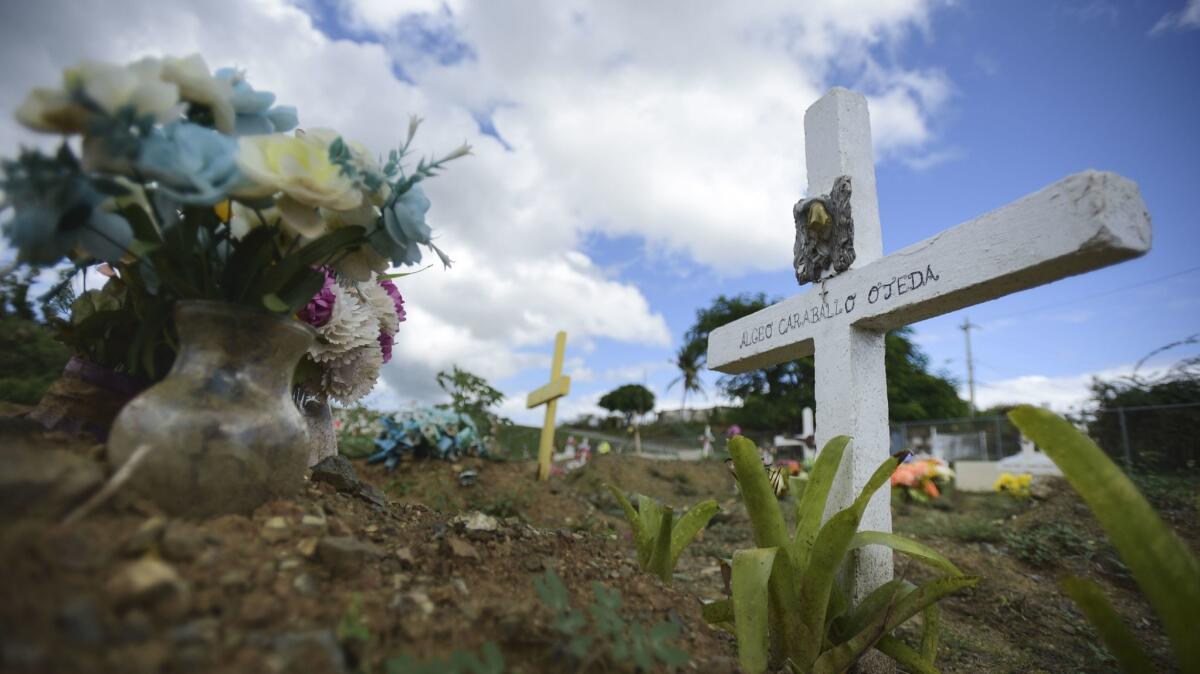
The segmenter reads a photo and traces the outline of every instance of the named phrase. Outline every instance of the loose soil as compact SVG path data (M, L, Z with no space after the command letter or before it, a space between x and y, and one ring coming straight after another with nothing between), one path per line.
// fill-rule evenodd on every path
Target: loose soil
M394 471L354 462L359 477L387 495L383 507L321 483L310 483L293 499L269 503L251 515L187 522L162 517L153 507L126 493L72 526L60 526L59 519L5 514L0 526L0 643L3 671L68 672L383 672L385 659L402 653L421 658L477 650L489 640L501 647L509 672L577 672L534 589L533 580L551 570L563 577L576 607L585 607L595 581L620 591L626 622L674 622L681 628L678 643L692 658L686 672L736 672L733 639L700 619L699 600L726 596L718 560L751 545L749 523L723 462L686 463L605 454L578 471L538 484L533 463L483 460L402 462ZM1019 502L1000 495L948 493L934 507L894 500L895 529L934 546L967 573L982 576L978 588L943 601L943 631L939 665L944 672L1096 672L1116 670L1095 634L1054 581L1064 571L1098 581L1165 672L1172 671L1163 631L1085 507L1063 482L1042 498ZM606 482L682 508L705 498L717 498L723 511L684 553L671 586L637 570L626 524ZM0 459L12 447L58 449L101 462L104 450L86 439L13 426L0 435ZM1155 504L1191 547L1200 551L1200 530L1195 517L1196 480ZM133 567L174 575L139 593L129 578ZM920 583L928 572L898 556L895 573ZM604 655L589 663L589 671L633 671ZM479 474L472 486L459 486L466 470Z

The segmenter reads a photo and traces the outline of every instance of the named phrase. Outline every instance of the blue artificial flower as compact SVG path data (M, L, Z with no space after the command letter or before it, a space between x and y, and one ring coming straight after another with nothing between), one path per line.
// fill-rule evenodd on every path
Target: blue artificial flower
M78 169L78 165L69 150L64 147L55 158L48 157L36 151L25 151L16 161L4 162L4 176L0 183L14 212L13 217L3 225L3 232L17 251L19 261L45 265L57 263L77 248L96 258L112 263L119 261L128 249L133 239L132 228L122 216L98 209L105 198Z
M168 125L156 131L143 143L136 167L144 176L157 181L159 190L167 196L183 204L208 206L221 202L239 181L240 175L236 162L237 140L212 129L187 122L180 122Z
M419 263L422 256L418 244L425 245L436 252L445 266L450 266L450 259L433 244L431 238L432 230L425 221L425 217L431 205L430 201L418 185L413 185L399 196L389 199L383 208L383 230L370 237L370 243L375 250L396 265L413 265Z
M222 68L214 74L216 78L231 82L234 93L231 102L236 114L235 127L235 135L258 135L290 131L298 125L297 109L293 106L281 106L271 107L275 100L275 95L268 91L257 91L245 80L243 75L233 68Z

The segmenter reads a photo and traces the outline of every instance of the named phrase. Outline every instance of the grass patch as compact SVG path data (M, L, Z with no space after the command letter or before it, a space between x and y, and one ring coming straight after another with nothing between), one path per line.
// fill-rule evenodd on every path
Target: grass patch
M1095 544L1084 536L1074 527L1066 523L1054 522L1036 524L1025 529L1007 532L1005 536L1006 545L1016 557L1034 566L1049 567L1057 565L1060 560L1071 557L1090 558L1095 551Z

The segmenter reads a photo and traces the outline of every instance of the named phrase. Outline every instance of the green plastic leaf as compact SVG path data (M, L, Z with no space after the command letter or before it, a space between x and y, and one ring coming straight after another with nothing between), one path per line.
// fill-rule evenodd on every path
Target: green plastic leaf
M752 441L737 435L728 444L743 501L752 522L757 548L786 548L790 541L780 505L761 462L761 455ZM800 613L802 606L796 586L797 578L790 560L790 553L775 556L775 570L770 577L770 608L773 625L780 635L789 635L778 640L786 655L798 655L799 642L789 636L798 634L802 627Z
M1059 582L1063 589L1076 604L1097 631L1108 650L1117 660L1123 671L1132 674L1151 674L1157 670L1136 638L1120 618L1099 586L1093 582L1076 576L1066 575Z
M941 624L941 609L935 604L931 604L923 611L923 628L920 654L923 659L932 665L936 660L940 636Z
M898 463L897 458L889 457L880 465L852 504L829 519L818 533L799 591L799 607L801 626L797 650L801 662L811 662L820 651L826 622L826 614L835 578L845 558L871 496L887 481Z
M890 635L883 635L875 647L880 651L897 661L903 669L911 674L940 674L933 663L926 659L920 654L902 641Z
M262 296L262 305L270 311L277 313L286 313L289 307L279 296L273 293Z
M1069 423L1050 412L1023 405L1008 414L1014 424L1055 462L1092 511L1162 622L1182 672L1200 672L1200 639L1195 637L1200 622L1200 562L1183 541L1159 518L1145 498L1105 453Z
M638 512L622 491L611 484L607 484L606 486L620 504L625 515L630 524L636 548L639 555L639 562L644 568L645 562L641 558L641 551L646 546L647 534L641 518Z
M932 567L946 572L952 575L962 575L953 563L931 548L917 541L893 533L879 532L858 532L852 539L849 546L850 551L868 545L884 545L925 563Z
M725 623L732 625L734 621L734 614L733 603L731 599L722 599L703 603L701 607L702 616L706 622L713 625L720 626Z
M661 511L661 522L656 536L648 570L659 577L664 583L670 583L672 579L672 573L673 569L671 547L673 524L673 509L669 506L662 506Z
M977 584L979 578L962 576L935 579L916 589L900 596L886 608L877 612L857 634L837 646L822 653L815 661L811 671L815 674L839 674L845 671L881 638L922 610L947 595L960 589Z
M849 436L838 436L831 439L818 454L810 477L797 506L797 520L791 549L793 562L797 573L803 574L807 568L812 549L817 537L825 511L829 492L845 451L850 441Z
M768 606L768 584L778 548L760 548L736 551L733 557L732 584L735 633L737 639L739 666L749 674L758 674L767 670L770 657L769 617Z
M710 520L720 510L716 500L710 499L693 505L676 523L671 533L670 550L670 567L674 569L682 552L701 530L705 528Z

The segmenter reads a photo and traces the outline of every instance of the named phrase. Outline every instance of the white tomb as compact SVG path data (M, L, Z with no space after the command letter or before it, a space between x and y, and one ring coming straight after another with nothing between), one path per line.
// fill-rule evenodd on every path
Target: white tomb
M847 270L831 275L826 271L812 288L711 332L706 365L723 373L740 373L815 354L816 436L818 449L833 436L844 434L854 437L835 482L826 517L850 504L875 469L888 456L889 440L883 337L888 330L1141 255L1150 248L1150 220L1135 183L1112 173L1089 171L1069 176L1027 197L883 257L868 109L864 96L836 87L811 106L804 117L809 196L831 192L838 176L850 177L854 259ZM856 551L848 576L855 602L892 577L892 552L874 544ZM861 523L862 530L891 531L889 494L882 488L872 500Z

